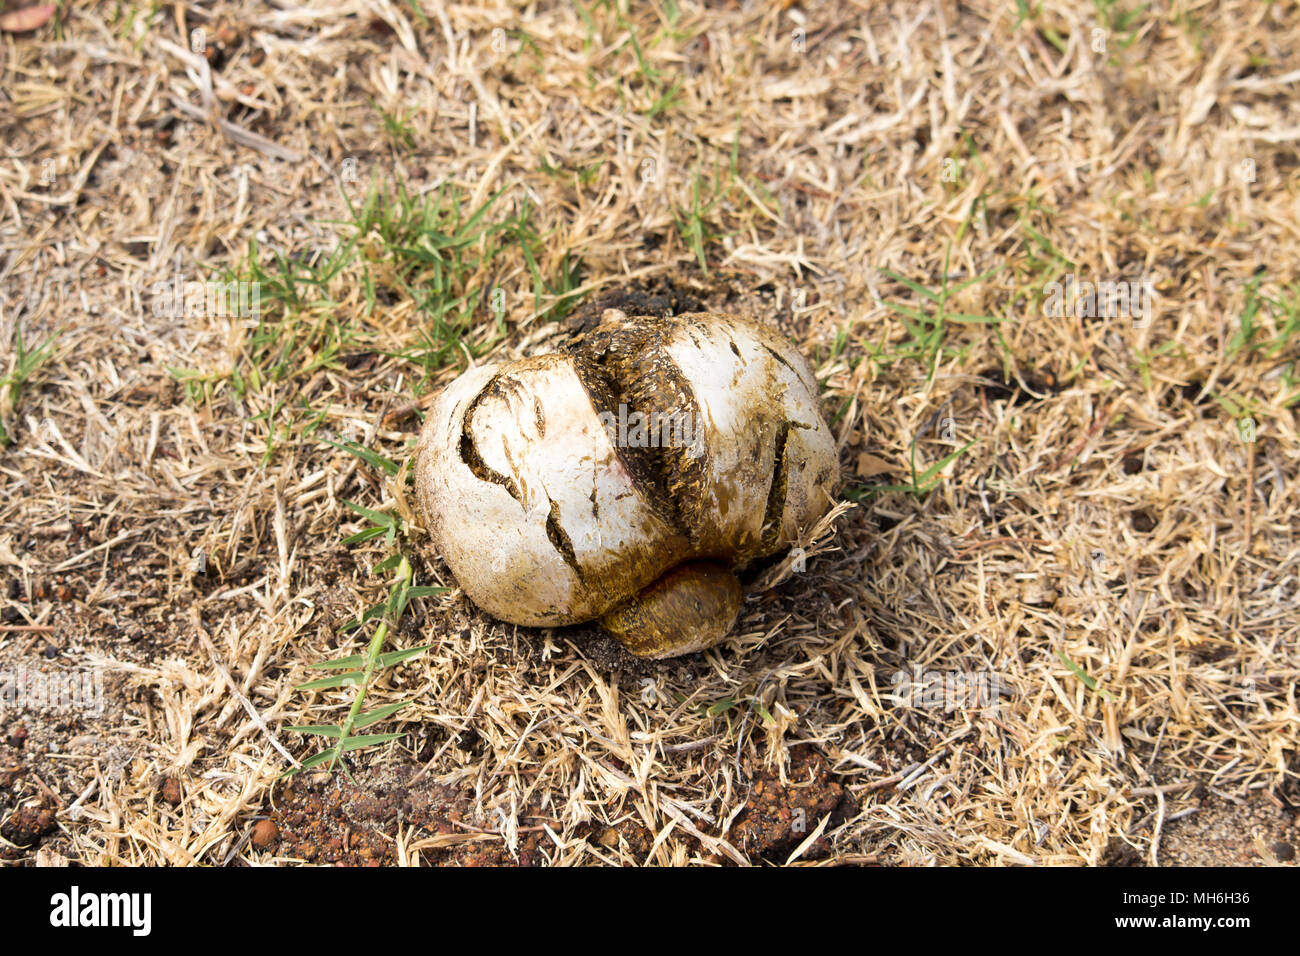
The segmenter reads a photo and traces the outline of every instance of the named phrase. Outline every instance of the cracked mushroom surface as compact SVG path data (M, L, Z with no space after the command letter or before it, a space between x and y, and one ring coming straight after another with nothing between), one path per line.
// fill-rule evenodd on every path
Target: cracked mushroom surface
M439 551L470 600L494 617L525 626L557 626L597 620L637 656L659 658L698 651L723 639L735 623L743 594L735 572L794 543L831 505L839 475L836 444L821 412L817 383L806 360L780 332L734 314L694 313L667 318L635 316L609 309L599 325L558 352L470 369L446 387L429 411L414 458L417 503Z

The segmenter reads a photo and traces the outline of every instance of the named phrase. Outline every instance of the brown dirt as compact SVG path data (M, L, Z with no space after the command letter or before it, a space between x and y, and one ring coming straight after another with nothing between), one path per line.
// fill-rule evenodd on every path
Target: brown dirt
M265 859L358 866L392 864L400 858L399 842L422 849L421 862L430 865L546 865L554 860L556 849L545 829L563 829L563 821L541 813L518 813L519 826L507 833L476 825L472 798L466 793L420 781L418 765L402 764L363 774L355 782L335 773L313 773L276 789L269 817L249 829L253 848L274 853ZM854 803L818 753L800 747L788 768L786 781L771 771L759 771L750 783L749 792L726 837L751 859L777 863L785 862L825 816L836 826L854 814ZM588 843L593 858L614 847L638 862L649 862L655 835L637 820L625 819L611 827L587 825L576 834ZM826 837L819 837L798 856L803 860L825 860L832 852ZM696 840L695 848L702 862L731 866L732 861Z
M1166 824L1160 846L1159 863L1172 866L1258 866L1284 864L1294 865L1296 848L1300 846L1300 825L1296 814L1284 807L1275 795L1258 791L1241 798L1207 794L1194 805L1195 812Z

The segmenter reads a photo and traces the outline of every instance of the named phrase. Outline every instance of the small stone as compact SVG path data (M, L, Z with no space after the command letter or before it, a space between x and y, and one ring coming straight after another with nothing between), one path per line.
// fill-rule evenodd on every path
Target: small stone
M8 736L8 740L11 745L17 748L22 748L29 735L27 729L22 723L11 726Z
M52 809L23 806L16 810L0 829L0 836L17 845L24 846L34 843L57 827L55 815Z
M179 780L170 777L165 779L159 789L160 796L163 801L174 806L181 804L183 797L183 792Z
M1277 842L1272 845L1271 850L1274 856L1278 861L1285 862L1289 862L1295 859L1295 849L1291 844L1284 842Z
M274 822L267 818L258 822L253 829L251 839L252 845L259 850L264 850L272 847L278 842L279 838L278 828Z

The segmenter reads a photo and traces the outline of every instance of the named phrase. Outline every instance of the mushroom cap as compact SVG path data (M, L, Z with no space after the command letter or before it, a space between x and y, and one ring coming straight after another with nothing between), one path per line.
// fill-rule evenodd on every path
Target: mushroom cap
M431 407L415 454L416 501L444 559L470 600L495 617L522 625L551 626L590 620L621 604L682 563L704 558L734 569L787 547L830 506L839 474L835 441L821 414L818 387L807 362L781 334L751 321L719 313L695 313L668 319L633 317L611 309L600 326L561 352L471 369L449 384Z

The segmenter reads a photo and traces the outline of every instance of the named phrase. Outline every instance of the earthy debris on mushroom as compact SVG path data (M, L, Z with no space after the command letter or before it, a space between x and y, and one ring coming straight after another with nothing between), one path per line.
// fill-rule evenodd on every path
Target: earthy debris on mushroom
M559 352L471 369L449 384L430 409L415 456L417 501L441 554L470 600L496 618L523 625L554 626L598 620L635 655L658 659L696 651L721 641L734 625L742 599L736 571L792 545L831 505L839 474L835 442L821 412L818 388L808 363L781 333L739 316L697 312L670 318L634 317L609 309L598 326Z

